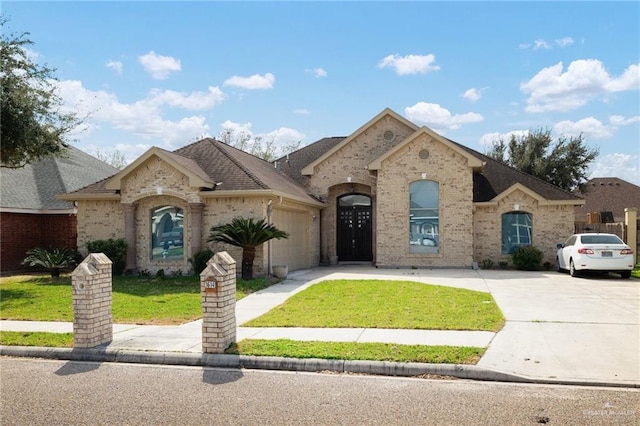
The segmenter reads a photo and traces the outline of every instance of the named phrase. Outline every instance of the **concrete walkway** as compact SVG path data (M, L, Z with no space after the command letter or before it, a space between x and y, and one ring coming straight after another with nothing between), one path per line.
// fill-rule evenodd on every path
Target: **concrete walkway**
M286 280L238 301L236 307L237 341L248 338L333 341L377 342L406 344L489 347L477 366L490 371L521 376L533 381L595 383L640 387L640 282L636 280L623 280L613 276L599 276L592 278L572 278L568 275L549 272L378 269L367 266L350 265L292 272ZM298 292L321 280L350 279L371 279L408 280L487 292L491 293L507 319L505 327L499 332L363 329L267 328L241 327L244 323L267 312ZM201 353L201 320L177 326L114 325L114 340L106 348L116 350L179 352L196 354ZM0 330L72 332L72 323L0 321Z

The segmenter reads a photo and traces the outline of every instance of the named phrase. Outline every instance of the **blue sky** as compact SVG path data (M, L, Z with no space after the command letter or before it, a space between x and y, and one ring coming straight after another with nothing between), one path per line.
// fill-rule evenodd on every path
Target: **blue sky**
M119 150L130 162L153 145L173 150L207 136L216 136L225 129L241 131L282 145L300 140L304 146L326 136L348 136L387 106L419 125L425 125L451 139L484 153L491 140L540 128L549 128L556 137L583 134L589 146L599 148L600 155L590 169L591 176L617 176L640 186L640 2L50 2L2 2L2 12L12 33L30 32L34 59L57 69L59 89L66 107L88 117L75 145L88 152Z

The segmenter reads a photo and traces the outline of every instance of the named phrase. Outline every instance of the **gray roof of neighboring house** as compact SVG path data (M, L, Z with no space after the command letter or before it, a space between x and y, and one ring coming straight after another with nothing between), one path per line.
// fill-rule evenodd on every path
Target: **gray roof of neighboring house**
M618 178L612 177L605 177L601 178L594 178L581 185L582 190L582 194L586 201L585 205L576 207L576 220L583 221L587 221L587 213L596 212L600 213L605 212L612 212L614 217L614 221L618 222L624 220L624 209L634 207L640 210L640 187Z
M34 210L67 210L75 208L72 203L56 199L55 196L74 191L100 179L104 179L117 173L118 169L70 145L64 156L46 158L18 169L0 168L0 208L7 209Z

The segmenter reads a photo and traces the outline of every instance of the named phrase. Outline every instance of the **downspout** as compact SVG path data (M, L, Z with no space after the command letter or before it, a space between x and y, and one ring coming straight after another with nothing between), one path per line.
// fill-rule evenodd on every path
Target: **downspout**
M269 277L272 276L272 249L271 245L273 240L268 240L267 243L267 274ZM272 225L272 200L268 200L267 209L267 221L268 225Z

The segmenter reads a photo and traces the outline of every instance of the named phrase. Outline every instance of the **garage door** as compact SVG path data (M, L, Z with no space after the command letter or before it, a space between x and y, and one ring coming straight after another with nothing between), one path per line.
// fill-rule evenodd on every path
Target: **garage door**
M290 271L300 269L304 269L309 267L309 254L308 239L307 235L310 224L310 220L307 212L302 212L286 210L280 210L274 209L273 214L273 223L277 228L286 231L289 235L289 239L273 240L272 245L272 265L287 265Z

